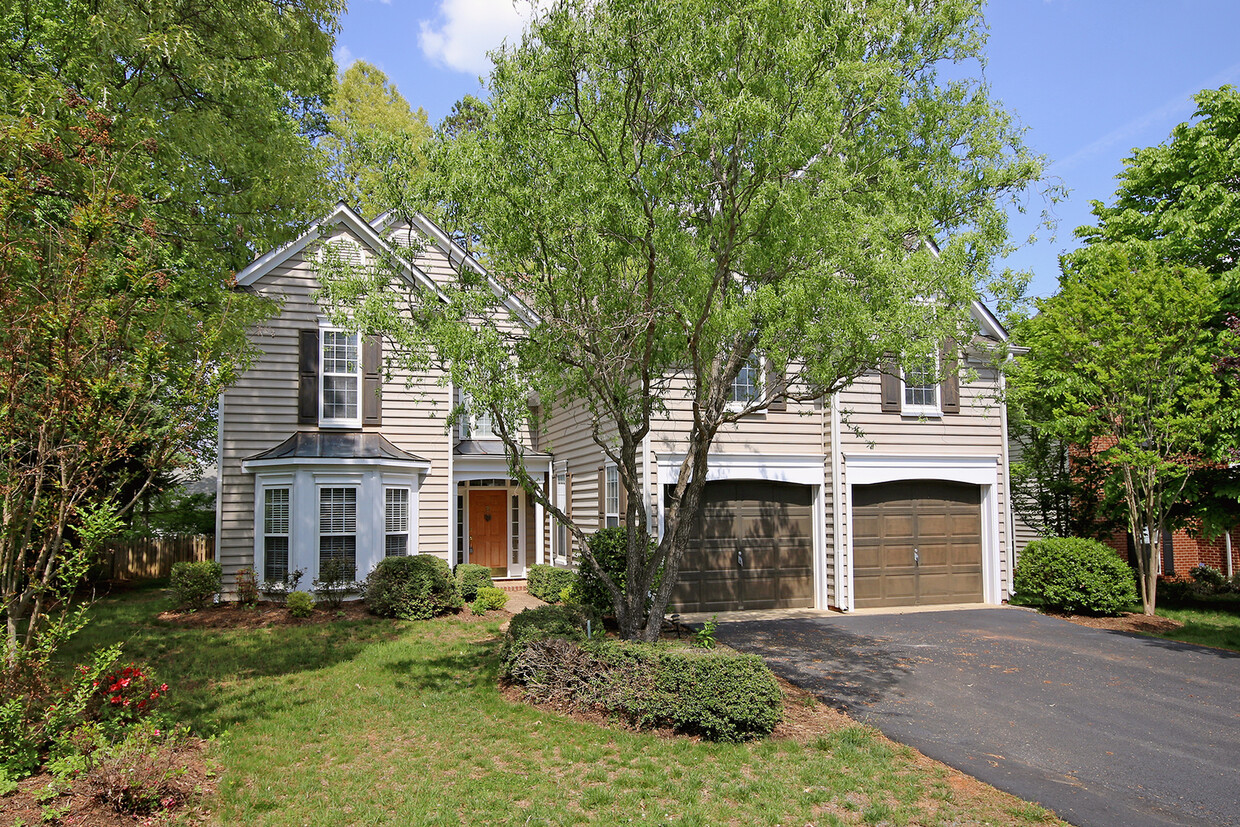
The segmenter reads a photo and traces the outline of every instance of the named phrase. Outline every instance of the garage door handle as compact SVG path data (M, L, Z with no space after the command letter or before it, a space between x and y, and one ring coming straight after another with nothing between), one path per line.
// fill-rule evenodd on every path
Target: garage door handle
M738 567L744 568L743 551L738 549L737 556Z
M920 562L919 551L915 548L914 551L914 558L915 566L919 566Z

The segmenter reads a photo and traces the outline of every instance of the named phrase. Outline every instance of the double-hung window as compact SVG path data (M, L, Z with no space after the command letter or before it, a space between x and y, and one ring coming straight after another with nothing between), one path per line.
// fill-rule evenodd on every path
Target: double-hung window
M358 333L327 329L321 331L320 360L321 380L320 423L326 425L361 426L360 400L361 380L361 365Z
M290 491L287 487L273 488L263 488L263 579L268 582L281 583L285 581L289 571Z
M462 417L459 437L463 440L485 440L496 439L490 411L480 406L474 406L468 395L462 394L462 401L465 411Z
M566 562L568 558L568 531L566 525L562 522L556 519L554 533L554 554L556 558ZM567 499L567 473L557 473L555 487L555 503L565 514L572 514Z
M409 519L410 491L406 488L390 488L385 488L385 557L408 555L409 533Z
M343 568L344 580L356 579L357 535L357 489L352 487L324 487L319 490L319 564L321 577L325 564L339 560Z
M909 415L930 416L940 416L938 372L934 359L927 359L904 369L902 379L902 413Z
M742 365L731 386L728 407L737 410L744 408L760 397L762 391L761 380L761 369L762 361L760 355L752 354Z

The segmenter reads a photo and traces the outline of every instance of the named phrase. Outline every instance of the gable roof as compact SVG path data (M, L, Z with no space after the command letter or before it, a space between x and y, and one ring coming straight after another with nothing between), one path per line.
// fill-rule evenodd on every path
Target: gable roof
M391 254L402 263L403 275L412 283L428 289L440 298L446 300L446 296L434 281L420 268L399 256L374 228L343 201L337 204L331 213L311 223L305 232L294 240L259 257L235 276L238 286L249 286L302 251L313 242L323 237L325 231L335 227L342 226L350 230L374 252L383 255Z
M477 260L451 239L451 237L431 219L419 212L411 217L412 226L431 240L448 258L453 267L467 267L485 279L490 289L504 304L515 317L527 326L532 326L539 321L538 314L516 295L502 286ZM371 225L377 233L383 233L398 219L394 211L388 211L375 218Z

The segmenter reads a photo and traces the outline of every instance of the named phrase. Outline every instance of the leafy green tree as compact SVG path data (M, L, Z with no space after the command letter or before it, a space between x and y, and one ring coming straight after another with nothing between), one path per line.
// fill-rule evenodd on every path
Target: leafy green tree
M453 104L451 113L443 119L439 127L439 132L443 135L450 138L456 138L464 133L477 131L482 128L488 116L486 104L473 95L468 94Z
M1138 545L1137 559L1144 613L1154 613L1157 561L1164 530L1170 526L1173 506L1178 503L1193 470L1216 458L1208 455L1226 418L1220 406L1221 384L1216 368L1220 348L1226 344L1209 326L1219 307L1217 280L1203 270L1165 264L1153 249L1134 245L1096 245L1065 261L1058 295L1039 302L1040 313L1026 325L1024 341L1031 351L1020 360L1010 379L1011 393L1039 418L1033 424L1043 435L1077 447L1105 465L1109 482L1122 492L1128 527Z
M342 200L356 208L367 218L373 218L385 209L384 171L399 159L401 176L420 177L425 167L424 147L433 135L424 109L413 110L382 70L359 59L340 76L333 99L326 110L329 117L327 133L317 144L337 200Z
M117 0L17 1L0 10L0 297L0 600L6 625L5 664L11 670L69 627L49 620L48 609L70 594L85 570L84 559L159 473L169 471L212 438L217 395L245 367L250 351L244 329L271 308L231 288L231 277L253 254L288 239L321 204L309 139L323 127L322 102L330 90L332 33L340 6L336 0L298 0L278 6L245 0L217 3Z
M326 296L357 307L361 323L389 330L412 365L435 359L491 418L510 453L512 473L523 476L517 427L531 419L530 399L577 410L627 490L627 525L649 525L639 460L643 441L673 403L691 410L684 458L663 512L663 538L649 555L640 532L629 532L624 582L618 584L591 556L583 527L551 502L541 480L524 477L529 492L571 530L614 602L620 629L629 638L655 639L679 572L716 434L778 398L808 400L832 394L894 351L926 359L948 335L965 335L968 304L992 278L991 260L1007 240L1002 200L1039 176L1042 164L1026 151L1009 119L979 82L941 78L940 66L977 57L983 41L978 3L952 0L925 4L756 1L569 0L536 19L520 45L500 51L489 84L489 119L437 144L429 199L462 240L481 239L490 276L526 303L528 329L516 331L468 268L445 304L413 302L413 324L403 323L387 277L341 279ZM763 361L768 377L751 399L733 405L733 381L754 359ZM408 213L424 203L415 191L395 205Z

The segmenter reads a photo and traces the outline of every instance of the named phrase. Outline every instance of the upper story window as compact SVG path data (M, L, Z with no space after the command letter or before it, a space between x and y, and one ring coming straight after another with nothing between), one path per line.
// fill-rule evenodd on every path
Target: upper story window
M472 400L466 394L462 394L462 403L466 409L461 418L460 435L461 440L488 440L497 438L494 431L490 411L482 408L476 408L471 404Z
M731 386L729 398L729 407L739 410L760 397L762 391L761 382L761 357L753 353L742 365Z
M326 329L321 331L320 363L321 381L320 424L333 425L360 426L361 422L360 408L361 372L360 347L357 333Z
M928 360L907 368L903 372L902 413L911 415L936 416L940 415L937 367L934 361Z

